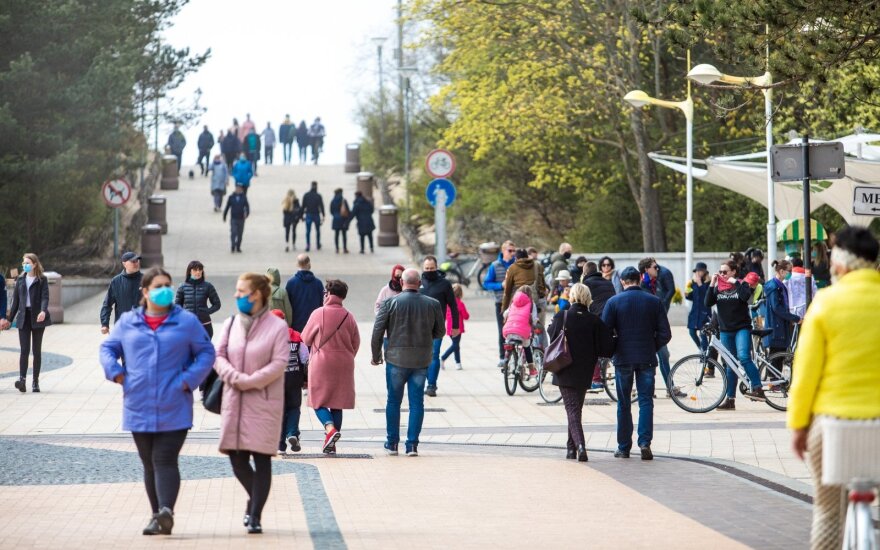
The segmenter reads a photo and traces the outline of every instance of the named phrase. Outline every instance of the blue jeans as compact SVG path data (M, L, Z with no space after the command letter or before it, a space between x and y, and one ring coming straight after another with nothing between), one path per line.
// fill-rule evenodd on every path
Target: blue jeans
M454 354L455 363L460 364L461 362L460 351L460 347L461 333L457 336L452 338L452 343L448 349L442 355L441 359L445 361L450 355Z
M316 242L318 249L321 245L320 238L320 215L316 215L306 214L305 218L306 226L306 244L307 248L310 247L311 239L311 228L314 223L315 228Z
M664 383L664 385L668 390L669 386L670 362L670 354L667 346L663 346L657 353L658 363Z
M432 361L428 367L427 382L428 387L436 389L440 368L440 350L442 342L442 338L433 340L432 355Z
M317 417L324 427L325 426L330 423L335 427L337 431L341 430L343 411L340 409L331 409L323 407L314 409Z
M709 341L707 336L696 329L689 329L689 334L701 353L705 353L708 349Z
M619 450L629 452L632 446L633 425L631 407L631 394L634 380L637 390L639 410L638 430L638 447L650 446L653 436L653 396L655 385L655 367L651 365L615 365L615 377L617 397L617 441Z
M720 338L722 345L735 355L746 371L750 388L755 389L761 387L760 378L758 370L751 358L751 335L749 329L743 329L733 332L720 332ZM733 369L728 366L726 370L728 380L727 395L730 398L735 398L738 378Z
M404 388L406 384L409 406L409 415L406 444L410 446L419 443L418 438L422 427L424 416L424 392L428 368L413 369L398 367L387 362L386 369L387 400L386 405L386 427L388 444L397 444L400 440L400 410L403 397Z

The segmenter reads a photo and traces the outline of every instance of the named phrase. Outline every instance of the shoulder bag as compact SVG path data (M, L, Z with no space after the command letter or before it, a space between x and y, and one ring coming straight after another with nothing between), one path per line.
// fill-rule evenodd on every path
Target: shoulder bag
M224 386L224 382L213 368L209 373L204 384L206 390L202 396L203 405L206 410L217 415L221 413L222 397ZM233 315L227 328L226 336L228 349L229 336L231 332L231 328L234 323L235 316Z
M551 342L547 349L544 358L544 369L549 372L556 374L571 365L572 359L567 341L567 318L568 310L565 310L563 318L563 325L561 330Z

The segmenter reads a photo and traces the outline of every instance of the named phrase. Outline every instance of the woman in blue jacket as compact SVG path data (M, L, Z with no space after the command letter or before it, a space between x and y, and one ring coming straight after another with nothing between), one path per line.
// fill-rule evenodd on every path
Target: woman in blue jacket
M173 510L181 484L177 459L193 420L193 400L192 389L198 387L212 368L215 358L214 348L197 317L173 303L175 296L170 275L160 268L152 268L145 273L142 280L143 307L124 313L100 347L100 360L107 379L123 386L123 429L131 432L144 468L144 480L153 515L152 519L143 531L143 535L170 534L173 526Z
M711 309L705 305L705 298L710 282L707 265L703 262L697 262L693 271L694 275L692 280L688 282L685 298L692 302L687 324L690 336L702 354L708 350L708 337L700 332L703 326L709 322L711 315Z
M793 323L799 323L801 319L797 315L790 312L788 290L783 282L787 274L791 274L792 264L788 260L773 261L775 276L764 285L764 292L766 303L766 309L765 328L772 329L773 332L764 338L764 345L768 348L770 353L782 351L787 351L791 342ZM781 359L778 365L773 365L780 369L781 365Z

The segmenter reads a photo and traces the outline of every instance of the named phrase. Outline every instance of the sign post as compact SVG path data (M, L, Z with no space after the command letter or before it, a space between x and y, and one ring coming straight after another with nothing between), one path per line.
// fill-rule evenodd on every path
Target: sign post
M101 189L102 198L107 205L114 210L114 257L119 257L119 208L126 204L130 198L132 193L131 185L124 178L116 178L118 179L105 181Z
M446 255L446 208L454 202L456 195L455 185L448 179L454 172L456 167L454 156L449 151L442 149L435 149L428 154L426 160L426 169L435 179L430 182L426 190L427 201L435 208L435 254L439 264L445 261Z

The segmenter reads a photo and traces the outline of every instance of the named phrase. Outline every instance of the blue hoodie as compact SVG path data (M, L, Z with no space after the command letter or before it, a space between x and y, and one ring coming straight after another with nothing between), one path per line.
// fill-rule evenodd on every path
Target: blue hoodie
M124 313L100 346L100 360L107 379L112 381L118 375L123 374L123 430L153 433L193 428L193 389L201 384L213 366L216 351L197 317L174 304L163 323L154 332L144 320L144 307ZM119 362L124 355L124 365ZM184 391L184 382L189 389Z
M286 289L293 312L292 328L298 332L302 332L312 312L323 306L324 290L323 284L310 270L300 270L286 282Z

